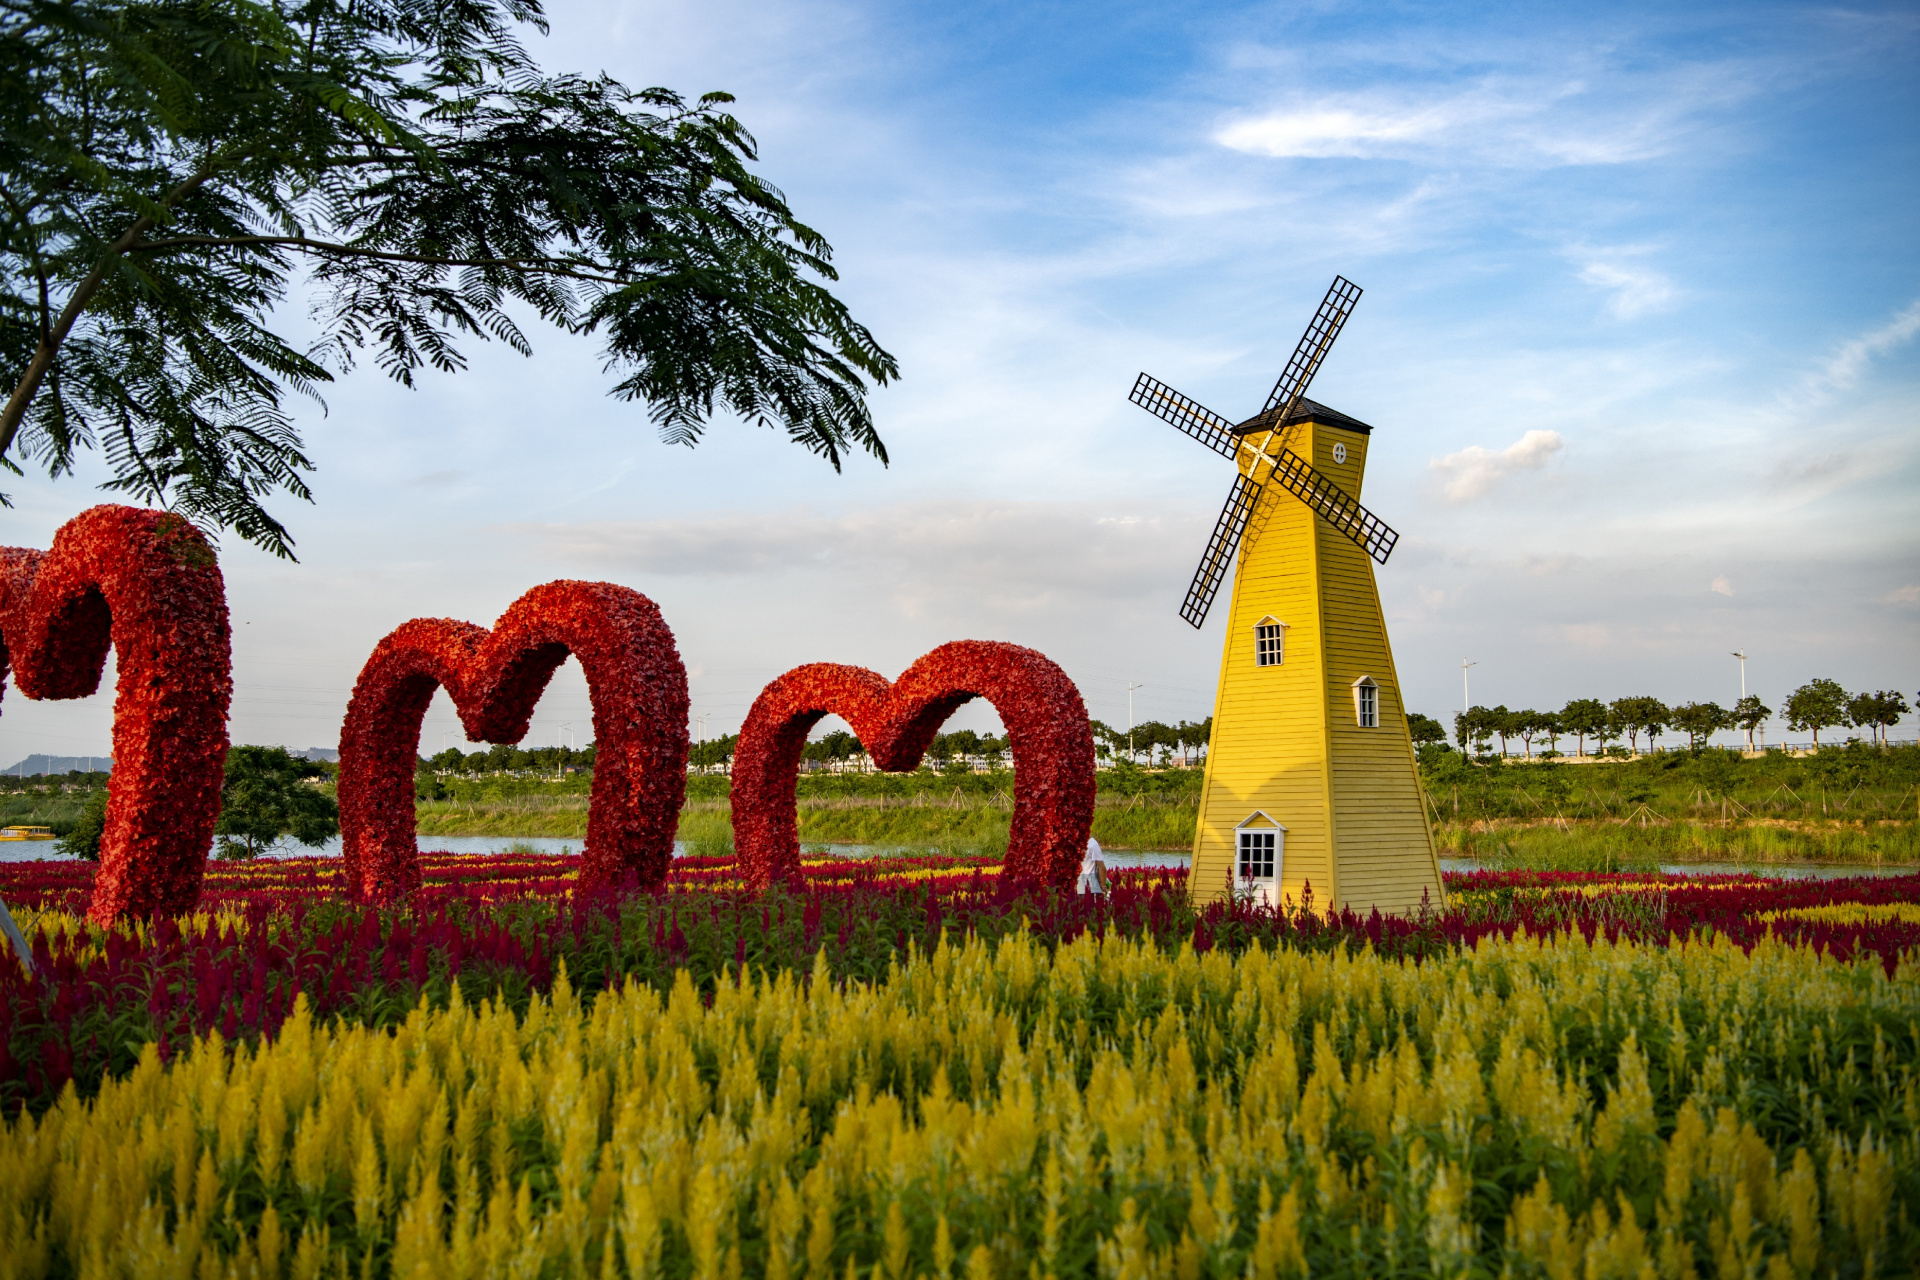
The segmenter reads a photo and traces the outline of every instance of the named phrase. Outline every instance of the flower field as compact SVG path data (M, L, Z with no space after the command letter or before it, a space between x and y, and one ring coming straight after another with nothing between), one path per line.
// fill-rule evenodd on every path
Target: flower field
M1413 921L1190 903L1178 873L1126 872L1107 901L1019 891L982 858L807 859L804 885L750 895L725 859L678 859L662 890L577 888L578 858L422 856L423 887L402 910L346 902L337 860L212 865L199 914L107 928L83 923L90 865L0 864L0 893L33 941L35 975L0 962L0 1275L601 1275L909 1280L1112 1276L1852 1276L1913 1274L1920 1251L1920 876L1833 881L1509 873L1449 877L1448 903Z

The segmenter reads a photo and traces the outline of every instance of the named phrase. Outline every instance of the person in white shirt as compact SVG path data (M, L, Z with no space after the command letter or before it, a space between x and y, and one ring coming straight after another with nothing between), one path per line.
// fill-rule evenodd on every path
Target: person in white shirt
M1108 887L1101 847L1095 839L1089 838L1085 855L1076 886L1076 893L1103 895Z

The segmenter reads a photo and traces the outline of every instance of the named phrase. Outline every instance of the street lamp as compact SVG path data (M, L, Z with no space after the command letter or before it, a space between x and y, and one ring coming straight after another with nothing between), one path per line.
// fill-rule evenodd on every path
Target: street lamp
M1134 716L1133 703L1133 691L1146 686L1129 682L1127 686L1129 699L1128 732L1129 754L1130 762L1137 763L1133 739Z

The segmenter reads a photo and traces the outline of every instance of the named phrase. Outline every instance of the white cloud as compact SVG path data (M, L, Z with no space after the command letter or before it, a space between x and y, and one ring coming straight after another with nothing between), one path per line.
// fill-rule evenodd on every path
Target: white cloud
M1882 598L1884 603L1902 603L1909 604L1920 603L1920 584L1909 584L1894 591Z
M1616 261L1596 260L1587 263L1580 272L1579 279L1584 283L1612 291L1613 295L1608 303L1608 310L1618 318L1624 320L1664 309L1678 294L1670 278L1657 271Z
M1564 448L1565 442L1556 431L1535 429L1528 431L1514 444L1498 452L1475 445L1432 461L1428 466L1442 479L1444 495L1452 502L1467 502L1486 495L1504 478L1517 472L1541 469Z
M1544 77L1495 77L1418 94L1388 89L1292 96L1266 110L1247 112L1217 128L1213 140L1230 150L1277 158L1442 159L1514 168L1623 164L1653 158L1674 149L1690 118L1704 109L1743 97L1750 90L1732 68L1707 68L1641 83L1635 92L1620 92L1618 69L1586 68L1594 76L1575 71Z
M1887 324L1842 344L1808 381L1805 391L1814 395L1853 388L1875 359L1891 351L1920 333L1920 300L1916 300L1894 316Z
M1230 149L1273 157L1368 157L1415 143L1440 144L1460 129L1513 113L1517 108L1464 96L1422 104L1396 107L1361 97L1344 107L1309 106L1280 110L1227 125L1216 134L1216 140Z
M1728 597L1734 596L1734 590L1728 576L1723 574L1715 577L1710 585L1710 591Z

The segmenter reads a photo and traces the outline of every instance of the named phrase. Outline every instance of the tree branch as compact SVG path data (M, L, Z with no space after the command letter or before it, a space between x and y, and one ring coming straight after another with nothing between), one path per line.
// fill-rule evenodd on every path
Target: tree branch
M467 267L504 267L558 275L590 282L621 286L636 283L636 278L602 274L610 268L590 271L557 259L464 258L442 257L382 251L316 240L308 237L256 236L225 237L203 236L180 236L160 240L144 241L131 247L131 251L147 252L186 247L241 247L251 245L274 245L344 257L357 257L432 266Z
M216 164L210 158L197 172L177 186L160 201L159 213L138 217L78 284L51 330L45 333L0 415L0 458L8 453L31 403L64 340L104 280L109 263L136 245L142 235L158 223L159 215L200 187L215 172Z

